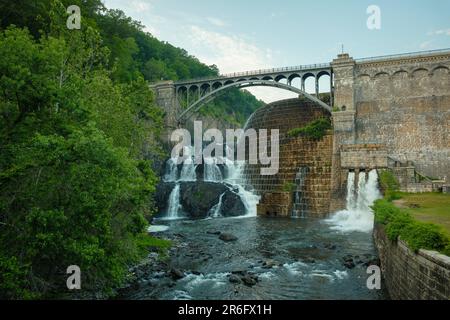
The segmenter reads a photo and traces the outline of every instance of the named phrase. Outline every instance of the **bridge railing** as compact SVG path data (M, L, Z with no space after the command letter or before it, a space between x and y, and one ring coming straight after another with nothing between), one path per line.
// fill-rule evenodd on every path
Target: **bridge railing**
M323 63L321 64L314 64L298 66L284 67L280 68L264 69L243 72L239 72L224 74L218 76L210 77L206 77L191 79L184 81L178 81L174 84L178 85L186 83L189 83L205 81L220 80L233 78L263 75L276 73L291 72L310 70L321 69L326 69L331 68L331 63Z
M192 79L178 81L174 84L179 85L197 82L208 81L221 80L242 77L255 76L278 73L288 72L292 72L309 70L322 69L326 69L331 68L331 63L322 63L320 64L314 64L297 66L278 68L254 70L253 71L239 72L224 74L217 76L203 77ZM397 59L431 55L442 53L450 53L450 48L444 49L423 51L389 55L371 57L355 59L357 63L371 62L387 60L392 60Z
M354 59L358 63L370 62L375 61L392 60L406 58L424 56L433 55L441 53L445 54L446 53L450 53L450 48L445 49L431 50L426 51L412 52L400 54L398 54L388 55Z

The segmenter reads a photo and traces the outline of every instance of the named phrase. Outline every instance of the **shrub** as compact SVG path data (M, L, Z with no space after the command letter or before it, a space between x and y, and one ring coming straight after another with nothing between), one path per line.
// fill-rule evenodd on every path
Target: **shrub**
M379 178L380 185L385 197L388 201L391 201L396 200L401 198L399 191L400 186L399 183L396 178L391 171L385 170L381 172Z
M400 234L401 239L405 241L411 249L417 252L420 249L425 249L438 251L443 252L450 243L448 238L437 225L415 221L412 221L403 228Z
M319 140L323 138L328 130L332 128L331 121L329 118L321 118L314 121L303 127L293 129L288 132L288 136L293 137L302 136L316 140Z
M400 209L396 207L386 200L382 199L376 201L375 202L372 207L375 213L375 221L379 223L386 224L391 221L396 215L400 214Z
M386 233L388 238L392 241L397 241L399 237L414 251L421 249L435 250L447 255L450 255L450 239L446 233L437 225L415 221L410 214L396 207L391 203L384 199L382 200L377 200L372 207L375 214L375 222L386 225Z

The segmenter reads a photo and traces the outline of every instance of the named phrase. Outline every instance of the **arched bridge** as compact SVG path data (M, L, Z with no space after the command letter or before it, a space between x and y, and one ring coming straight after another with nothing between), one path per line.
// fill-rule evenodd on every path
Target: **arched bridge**
M259 86L269 86L291 91L304 96L316 102L331 113L332 97L329 106L317 98L320 91L319 83L320 77L327 76L330 78L330 88L332 88L332 73L331 64L314 64L314 65L291 67L235 73L214 77L175 82L175 87L176 99L186 108L177 118L178 123L183 122L191 116L197 111L206 103L212 100L221 92L232 87L243 88ZM305 92L305 87L306 80L312 77L315 82L315 96ZM293 86L292 83L296 79L300 79L300 88Z

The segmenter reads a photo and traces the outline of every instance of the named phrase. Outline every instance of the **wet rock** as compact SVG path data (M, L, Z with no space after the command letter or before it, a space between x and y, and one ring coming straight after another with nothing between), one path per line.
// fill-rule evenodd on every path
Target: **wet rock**
M364 265L365 266L367 267L375 265L376 266L381 266L381 263L379 258L374 258L372 259L371 259L365 262Z
M311 263L312 264L316 262L315 259L314 259L310 257L307 257L303 259L303 262L307 263Z
M258 281L258 277L255 275L250 274L246 274L242 277L241 278L242 282L247 286L251 287L257 284Z
M324 245L324 248L331 250L336 250L337 246L333 244L329 243L328 243Z
M229 277L229 282L232 283L237 284L241 283L241 281L240 277L234 274L231 274Z
M168 200L171 192L175 186L175 182L162 182L157 186L155 194L155 200L159 210L164 211L167 209Z
M180 189L180 201L183 207L183 211L192 219L202 219L207 217L209 212L219 201L221 195L229 189L225 184L219 183L197 181L195 182L182 182Z
M343 257L343 259L345 262L349 261L353 261L353 256L351 255L347 255Z
M343 264L346 268L351 269L355 268L356 266L352 255L347 255L343 257Z
M219 237L219 239L225 242L230 242L237 241L238 239L237 237L231 234L227 233L221 233Z
M244 270L235 270L231 272L233 275L245 275L246 273L246 271Z
M221 214L226 217L237 216L241 216L246 214L246 208L240 196L236 193L230 190L227 190L222 198Z
M351 269L355 268L356 265L355 264L353 261L345 261L343 264L346 268Z
M185 276L184 272L176 268L172 268L169 272L169 276L170 275L172 279L177 280L184 278Z
M279 263L274 260L270 259L269 259L263 262L263 268L268 269L270 269L274 267L279 265Z

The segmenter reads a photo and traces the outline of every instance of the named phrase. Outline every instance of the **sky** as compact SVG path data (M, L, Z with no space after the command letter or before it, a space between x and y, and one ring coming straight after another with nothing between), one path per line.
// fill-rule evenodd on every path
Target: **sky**
M296 0L123 0L104 0L105 7L120 9L134 19L142 22L146 30L159 39L185 49L208 65L216 64L222 74L269 68L331 62L343 49L353 57L358 58L439 49L450 48L450 0L316 0L312 1ZM267 102L293 97L292 93L277 88L249 88L257 97ZM328 91L330 80L323 77L320 84L322 91ZM380 15L375 17L373 11L367 11L372 4L380 8ZM368 21L380 21L379 28L369 30ZM313 92L312 78L311 83L307 83L306 91Z

